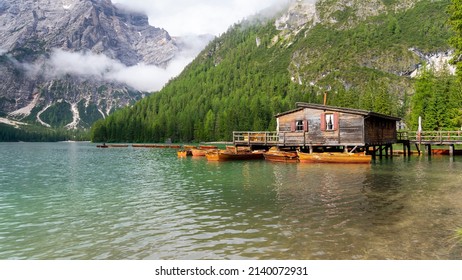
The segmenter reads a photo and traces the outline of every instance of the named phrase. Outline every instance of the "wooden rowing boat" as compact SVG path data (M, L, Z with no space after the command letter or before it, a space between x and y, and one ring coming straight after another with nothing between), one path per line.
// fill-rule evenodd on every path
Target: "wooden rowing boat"
M367 164L371 163L372 157L371 155L367 155L363 153L308 153L298 152L299 161L302 163L334 163L357 164Z
M276 147L273 147L268 151L264 153L264 158L269 161L276 162L295 163L299 162L298 156L297 152L293 151L284 151L280 150Z
M192 156L195 157L202 157L206 156L206 154L207 150L200 149L194 148L195 149L191 149Z
M182 158L183 157L191 156L192 154L193 153L189 150L181 150L177 151L177 153L178 157Z
M450 155L450 151L447 149L432 149L432 154L435 155ZM454 155L462 155L462 151L458 150L454 150Z
M184 144L183 149L188 150L194 149L197 147L193 145L185 145Z
M216 146L206 145L201 145L200 144L199 149L204 150L215 150L219 147Z

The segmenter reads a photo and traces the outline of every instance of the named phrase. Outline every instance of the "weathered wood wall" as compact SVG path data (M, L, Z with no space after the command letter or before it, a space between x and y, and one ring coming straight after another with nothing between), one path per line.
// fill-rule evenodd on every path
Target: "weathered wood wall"
M341 113L305 108L298 111L285 115L279 117L279 135L281 144L292 144L301 146L310 145L364 145L364 131L363 116L345 113ZM334 130L323 130L323 118L325 113L337 114L334 117L339 119ZM294 128L294 123L299 120L308 121L307 125L305 129L301 131L296 131Z
M391 144L396 143L397 139L396 121L383 119L382 118L370 117L365 120L365 140L368 145L378 145Z

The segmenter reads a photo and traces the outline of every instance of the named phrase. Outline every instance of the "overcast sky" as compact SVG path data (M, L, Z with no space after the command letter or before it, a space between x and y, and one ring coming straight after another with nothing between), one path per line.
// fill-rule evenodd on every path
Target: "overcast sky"
M112 0L113 3L123 4L137 11L142 11L148 15L151 26L163 28L173 36L178 36L192 34L206 34L219 35L225 32L230 26L244 18L255 14L263 9L288 2L288 0Z

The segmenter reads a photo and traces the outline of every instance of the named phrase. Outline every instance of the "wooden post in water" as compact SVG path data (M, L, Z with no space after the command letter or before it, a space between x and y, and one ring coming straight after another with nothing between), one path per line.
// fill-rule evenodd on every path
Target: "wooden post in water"
M426 147L426 151L428 156L431 156L432 152L431 144L426 144L425 147Z
M449 154L451 158L454 157L455 153L455 146L453 145L449 145Z

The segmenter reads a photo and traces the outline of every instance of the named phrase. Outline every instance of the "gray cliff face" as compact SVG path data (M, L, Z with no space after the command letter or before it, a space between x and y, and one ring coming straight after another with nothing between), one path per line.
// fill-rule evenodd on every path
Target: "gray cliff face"
M149 26L147 16L122 10L113 5L110 1L98 0L27 0L22 3L12 0L5 0L0 9L0 49L11 52L19 48L29 47L46 51L53 48L58 48L71 51L87 51L104 54L111 58L119 60L126 65L134 65L142 61L147 64L162 65L169 61L177 53L178 48L165 30Z
M343 30L353 28L369 17L373 17L383 14L409 10L423 0L406 0L394 1L372 0L365 1L361 0L297 0L292 2L287 11L280 16L275 22L275 26L280 32L273 40L273 44L280 43L290 45L294 36L301 32L308 32L315 26L319 24L327 26L334 29ZM413 78L422 71L422 64L435 71L448 70L450 74L455 74L455 67L449 63L453 54L452 50L446 50L436 53L423 53L417 49L411 48L398 57L394 57L389 53L385 53L371 57L366 57L362 58L359 64L366 67L383 71L391 74ZM300 65L306 64L316 59L317 54L311 54L298 51L293 54L292 66L289 70L292 76L292 80L301 84L303 80L308 80L310 84L314 85L319 81L306 79L299 70ZM348 20L342 22L338 18L338 14L341 12L349 13Z
M18 120L27 120L47 126L65 126L69 128L88 127L92 121L105 116L115 109L126 106L141 98L145 94L133 89L121 82L113 82L96 75L79 75L71 71L60 75L56 73L50 74L50 60L57 49L65 54L92 54L120 64L119 68L143 64L164 67L179 53L180 48L165 30L150 26L145 15L124 10L114 5L108 0L28 0L24 1L2 0L0 4L0 81L0 116ZM55 120L47 122L41 116L49 115L53 107L55 112L64 112L66 122ZM53 64L59 64L56 57ZM55 110L58 106L63 110Z

